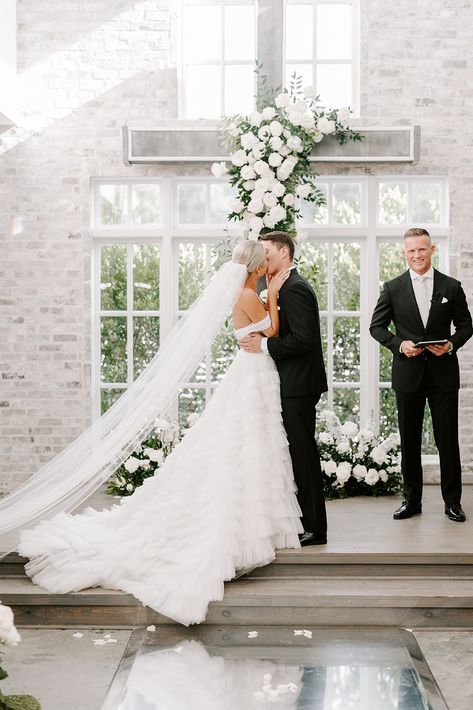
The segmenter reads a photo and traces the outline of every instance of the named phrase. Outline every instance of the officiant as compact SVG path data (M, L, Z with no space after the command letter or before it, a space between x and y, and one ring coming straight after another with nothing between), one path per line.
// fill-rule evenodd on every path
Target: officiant
M372 316L370 330L371 336L393 353L392 386L395 391L400 435L405 500L394 513L394 519L405 519L421 513L423 481L421 450L424 410L427 401L431 412L435 441L439 452L442 496L445 504L445 513L451 521L462 522L466 519L461 504L461 466L458 435L458 401L460 382L457 352L473 334L472 319L462 287L459 281L432 268L432 258L435 248L426 229L412 228L405 232L403 254L409 267L407 271L385 283ZM393 323L395 331L388 329Z

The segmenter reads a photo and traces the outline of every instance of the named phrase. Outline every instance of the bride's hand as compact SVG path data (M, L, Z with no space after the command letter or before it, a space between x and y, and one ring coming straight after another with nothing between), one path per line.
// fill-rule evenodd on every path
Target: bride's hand
M291 269L285 269L272 277L268 287L268 297L271 295L276 295L280 290L283 285L288 278L291 272Z

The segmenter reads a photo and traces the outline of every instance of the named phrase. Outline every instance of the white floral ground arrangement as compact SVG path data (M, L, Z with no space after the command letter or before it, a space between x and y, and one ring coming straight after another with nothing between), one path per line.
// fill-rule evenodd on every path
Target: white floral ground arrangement
M10 607L3 605L0 601L0 645L9 646L15 646L21 641L21 637L16 628L14 622L14 616ZM0 710L40 710L40 705L36 699L28 695L3 695L0 690ZM8 673L0 666L0 681L8 677Z
M272 230L284 230L296 239L301 198L321 206L325 201L324 195L315 183L317 175L309 159L315 146L329 136L335 136L341 145L349 140L361 141L364 137L349 127L350 108L323 108L313 86L302 87L302 80L294 75L289 90L267 88L267 80L257 68L258 83L257 110L248 116L240 115L225 118L221 124L223 145L230 151L230 166L223 162L213 164L211 170L215 177L228 176L230 184L236 188L238 196L232 203L229 219L241 222L249 238L256 240L261 233Z
M137 448L133 453L117 470L109 481L107 487L107 493L119 496L127 496L132 495L136 488L142 485L145 479L155 474L176 445L181 439L186 429L177 422L165 417L156 419L154 430ZM188 427L198 420L198 415L191 414L188 419Z
M402 489L402 481L400 461L400 440L398 434L392 434L386 437L376 436L371 427L359 429L356 423L348 421L342 424L336 414L330 410L324 410L317 417L317 438L325 484L326 499L342 498L361 495L381 496L398 494Z

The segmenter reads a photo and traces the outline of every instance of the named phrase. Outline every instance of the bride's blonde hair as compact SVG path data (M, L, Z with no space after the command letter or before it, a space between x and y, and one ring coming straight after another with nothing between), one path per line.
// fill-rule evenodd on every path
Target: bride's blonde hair
M248 273L254 272L258 266L261 266L265 260L265 247L259 242L251 240L241 240L235 247L232 254L232 261L246 266Z

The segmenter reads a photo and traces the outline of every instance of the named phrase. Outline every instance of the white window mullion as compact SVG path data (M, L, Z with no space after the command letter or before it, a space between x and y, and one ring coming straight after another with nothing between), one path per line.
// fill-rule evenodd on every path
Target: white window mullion
M101 375L101 329L100 308L101 288L100 290L101 272L101 245L98 243L93 245L92 252L91 279L91 301L92 305L91 324L92 331L91 344L91 361L92 365L91 372L92 379L91 386L91 417L93 421L100 417L101 411L101 393L100 389Z
M369 178L367 186L367 238L362 245L361 262L360 298L361 316L360 323L361 333L360 348L361 346L360 361L362 363L360 375L361 383L360 390L360 425L364 426L371 417L377 423L379 419L379 404L378 383L379 361L379 346L369 333L369 327L371 318L378 296L379 269L378 262L376 231L377 213L377 197L378 183L375 178Z
M133 383L133 317L132 313L133 309L133 285L134 281L133 276L133 243L127 243L127 309L126 313L127 333L126 355L127 359L127 384L129 385Z
M333 244L329 243L327 253L327 273L328 277L327 302L327 366L328 392L328 399L327 403L329 409L333 409L334 400L333 383L334 377L333 354L334 325L333 306Z

